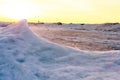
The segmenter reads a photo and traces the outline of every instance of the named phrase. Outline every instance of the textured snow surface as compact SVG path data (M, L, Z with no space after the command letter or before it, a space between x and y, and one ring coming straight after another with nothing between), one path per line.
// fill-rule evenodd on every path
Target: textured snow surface
M23 20L19 22L18 23L9 25L6 27L0 27L0 80L120 80L120 51L113 51L99 52L79 51L69 48L52 43L45 40L41 38L39 38L35 35L32 32L29 28L26 20Z

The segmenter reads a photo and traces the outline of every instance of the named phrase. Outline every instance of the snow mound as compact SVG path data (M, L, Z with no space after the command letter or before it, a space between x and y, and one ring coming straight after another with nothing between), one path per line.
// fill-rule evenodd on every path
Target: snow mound
M80 51L79 51L69 48L57 45L58 44L51 43L43 39L39 38L35 35L32 32L29 28L26 20L23 20L15 24L8 25L8 26L3 28L2 26L0 29L0 80L119 80L120 68L120 51L113 51L103 52L103 54L92 54L92 52ZM95 53L99 53L101 52L97 52Z

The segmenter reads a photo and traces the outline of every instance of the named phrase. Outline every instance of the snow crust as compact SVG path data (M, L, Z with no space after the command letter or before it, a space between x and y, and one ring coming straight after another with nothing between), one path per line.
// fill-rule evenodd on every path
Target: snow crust
M71 48L66 47L55 44L41 38L38 38L29 28L26 20L23 20L19 22L18 23L9 25L6 27L0 27L0 80L120 80L119 73L120 75L120 51L113 51L99 52L81 51L75 50Z

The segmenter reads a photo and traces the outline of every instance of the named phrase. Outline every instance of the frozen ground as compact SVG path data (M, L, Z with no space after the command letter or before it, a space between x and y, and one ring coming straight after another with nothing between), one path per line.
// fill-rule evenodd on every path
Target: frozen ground
M31 30L41 37L42 36L44 38L56 43L62 44L63 45L72 47L78 49L83 50L100 51L116 50L120 50L120 24L117 24L108 23L104 24L65 24L61 25L55 24L39 24L29 25L31 26Z
M83 51L77 50L63 46L58 45L54 43L48 41L40 37L39 39L36 35L33 34L33 33L29 28L26 21L27 20L23 20L18 23L9 25L6 27L0 27L0 80L120 80L120 52L119 50L115 51L116 50L110 51L101 51L103 52L98 51L94 52L95 51Z

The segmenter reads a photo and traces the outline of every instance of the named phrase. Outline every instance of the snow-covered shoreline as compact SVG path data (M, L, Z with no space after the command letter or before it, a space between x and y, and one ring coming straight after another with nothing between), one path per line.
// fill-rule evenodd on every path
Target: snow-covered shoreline
M8 25L7 27L0 27L0 80L119 80L120 68L120 51L113 51L101 52L104 54L96 54L98 53L102 53L98 51L94 55L92 51L81 51L66 47L51 43L43 39L39 38L35 35L33 33L29 28L26 19L15 24Z

